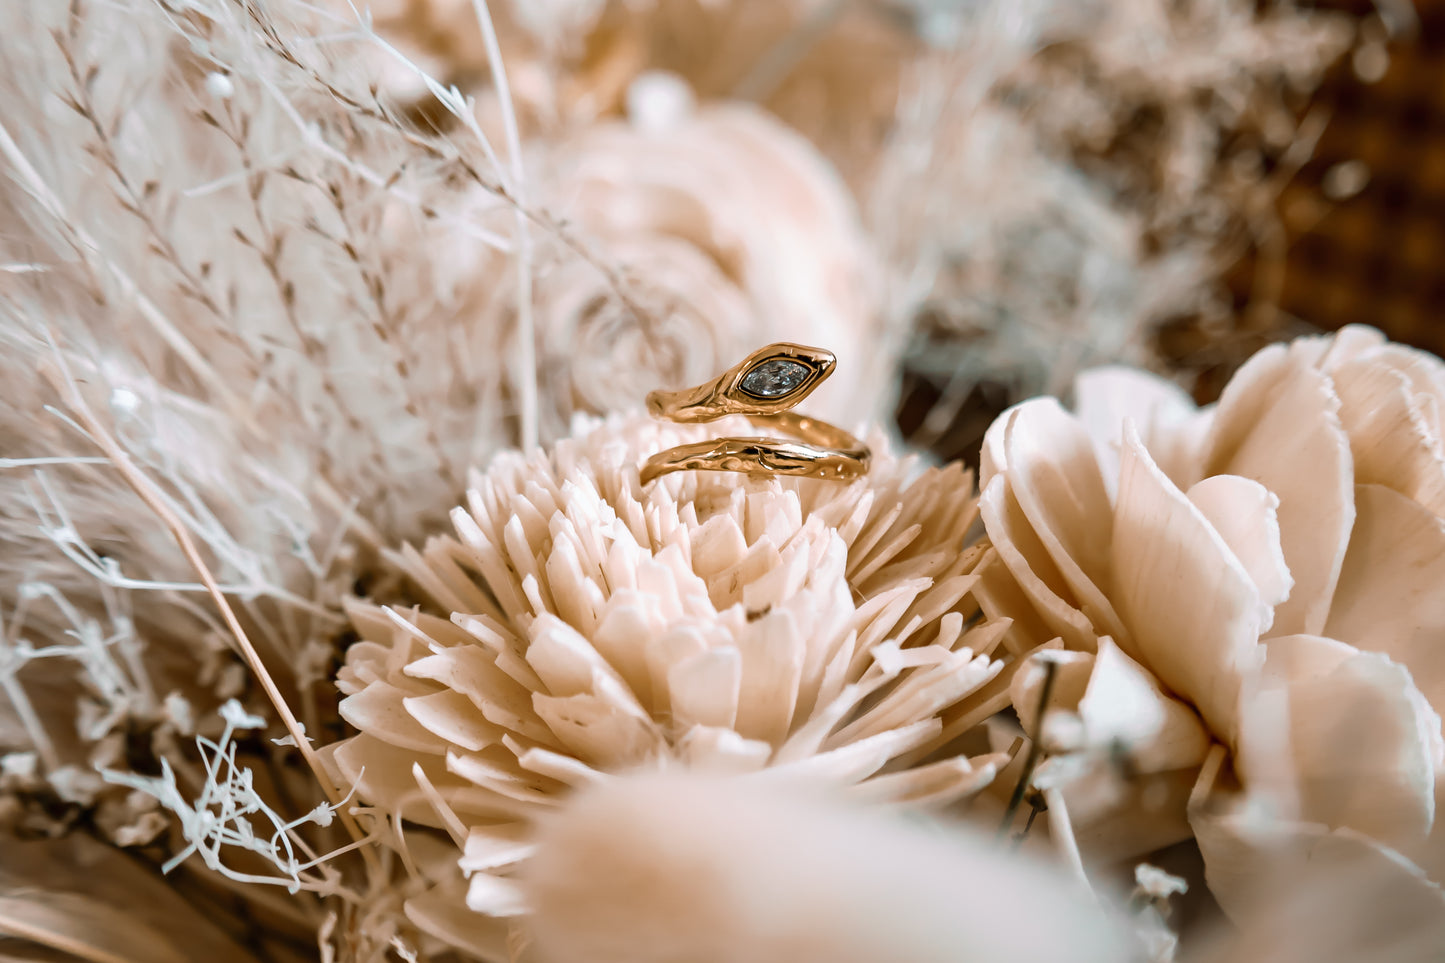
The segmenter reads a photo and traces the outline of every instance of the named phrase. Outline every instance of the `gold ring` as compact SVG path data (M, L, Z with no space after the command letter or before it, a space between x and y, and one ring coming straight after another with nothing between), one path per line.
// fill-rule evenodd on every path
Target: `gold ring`
M866 474L871 456L868 447L850 434L830 424L788 411L807 397L833 372L837 358L829 351L788 343L777 343L762 348L704 385L678 391L652 391L645 399L651 415L680 423L710 422L733 414L745 415L754 425L775 429L797 440L752 437L729 437L678 446L649 457L639 474L643 485L669 472L688 470L732 471L754 474L803 476L844 481Z

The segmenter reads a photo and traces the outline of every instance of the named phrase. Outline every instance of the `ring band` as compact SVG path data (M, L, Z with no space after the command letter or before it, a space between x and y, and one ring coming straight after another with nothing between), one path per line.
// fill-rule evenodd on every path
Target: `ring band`
M789 435L794 440L758 437L726 437L678 446L651 456L640 470L643 485L664 474L685 470L733 471L754 474L801 476L846 481L867 473L871 451L854 436L830 424L788 410L802 401L832 373L837 360L830 351L788 343L778 343L761 348L716 378L698 387L676 391L652 391L646 398L651 415L680 423L706 423L734 414L745 416L755 425Z

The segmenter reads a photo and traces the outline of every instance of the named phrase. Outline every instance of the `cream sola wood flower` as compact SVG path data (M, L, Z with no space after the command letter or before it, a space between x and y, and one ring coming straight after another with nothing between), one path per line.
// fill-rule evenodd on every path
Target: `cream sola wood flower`
M1330 338L1308 338L1262 350L1230 382L1217 406L1200 411L1175 387L1136 371L1100 370L1079 380L1077 417L1048 398L1027 402L1003 415L989 433L983 458L981 512L990 538L1010 572L1021 618L1038 641L1055 636L1063 643L1056 703L1081 715L1086 737L1125 749L1136 772L1153 776L1175 791L1153 820L1139 821L1137 808L1114 809L1128 824L1110 840L1091 840L1090 816L1109 829L1108 798L1093 814L1075 806L1082 841L1120 852L1148 848L1195 833L1205 855L1211 887L1231 912L1245 914L1251 879L1271 867L1260 854L1287 843L1308 854L1328 847L1386 847L1432 866L1440 845L1430 840L1442 753L1439 708L1445 707L1445 613L1438 590L1445 573L1445 465L1440 420L1445 391L1445 365L1429 355L1387 342L1371 328L1351 327ZM1015 698L1027 707L1043 676L1034 670L1017 675ZM1134 707L1131 722L1113 706L1121 697Z
M500 920L526 911L510 877L531 852L531 823L563 803L570 792L636 766L681 765L740 772L768 769L824 780L872 802L935 807L966 799L988 784L1008 757L990 751L973 727L1004 706L1015 654L1001 645L1009 622L982 617L972 592L989 555L983 546L964 547L976 513L968 473L957 465L926 470L878 449L868 478L849 485L805 479L758 479L734 473L679 473L642 488L637 467L651 452L739 427L660 425L638 415L584 423L547 455L504 454L474 480L467 507L452 512L457 535L439 535L399 558L428 601L413 611L356 601L349 611L362 640L349 647L339 678L342 716L361 732L323 752L378 817L444 829L456 844L466 885L454 872L409 908L419 926L483 954L503 933ZM416 835L399 827L394 843L403 850Z

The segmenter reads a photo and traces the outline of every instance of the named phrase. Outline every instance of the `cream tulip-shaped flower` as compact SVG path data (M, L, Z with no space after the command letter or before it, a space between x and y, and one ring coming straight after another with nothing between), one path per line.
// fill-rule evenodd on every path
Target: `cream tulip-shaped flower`
M1160 682L1159 699L1188 703L1212 737L1233 753L1234 771L1251 800L1306 835L1342 831L1423 859L1435 814L1434 774L1443 760L1438 708L1445 704L1445 610L1437 590L1445 576L1445 523L1440 516L1445 469L1440 430L1445 364L1386 341L1371 329L1349 328L1330 338L1307 339L1263 350L1239 371L1215 408L1198 411L1177 389L1137 372L1101 371L1080 379L1076 417L1048 398L1027 402L1002 415L985 442L981 511L988 533L1034 618L1035 642L1054 633L1088 661L1117 649ZM1194 791L1191 814L1217 894L1231 911L1243 911L1242 888L1254 871L1240 861L1262 851L1246 830L1240 802L1221 795L1225 773L1216 759ZM1174 739L1175 754L1149 757L1148 769L1190 772L1200 763L1197 742Z
M534 820L562 806L571 792L640 766L686 766L746 772L769 768L841 787L864 801L932 807L967 798L988 784L1007 758L977 740L971 757L950 745L1005 704L1017 654L1001 644L1010 623L983 617L972 594L991 555L965 538L977 515L968 475L959 465L925 470L888 454L877 441L870 474L855 483L753 477L731 472L686 472L640 485L638 466L655 451L744 427L746 422L683 426L618 415L604 422L583 422L548 454L505 454L474 480L467 507L454 510L455 536L440 535L398 557L428 601L414 610L355 602L349 611L362 640L350 647L338 678L342 716L361 733L322 751L336 772L379 817L444 830L456 844L453 869L418 868L437 884L407 908L417 925L484 957L501 956L509 919L525 915L529 905L512 878L531 853ZM394 845L405 855L412 846L398 827Z

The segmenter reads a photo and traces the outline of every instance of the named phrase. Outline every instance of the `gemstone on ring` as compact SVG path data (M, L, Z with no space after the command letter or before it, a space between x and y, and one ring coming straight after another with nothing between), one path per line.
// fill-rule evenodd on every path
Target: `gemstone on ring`
M831 375L837 359L830 351L781 341L762 347L707 383L680 390L653 390L646 397L647 410L658 418L683 424L706 423L730 416L745 416L756 428L772 427L784 437L725 437L682 444L650 455L639 470L638 479L644 485L664 474L680 471L728 471L753 475L794 476L845 482L867 474L871 454L867 445L843 429L791 410Z
M810 367L797 361L785 358L774 358L762 362L747 372L738 383L740 389L750 395L760 398L774 399L786 396L794 391L808 380L813 371Z

